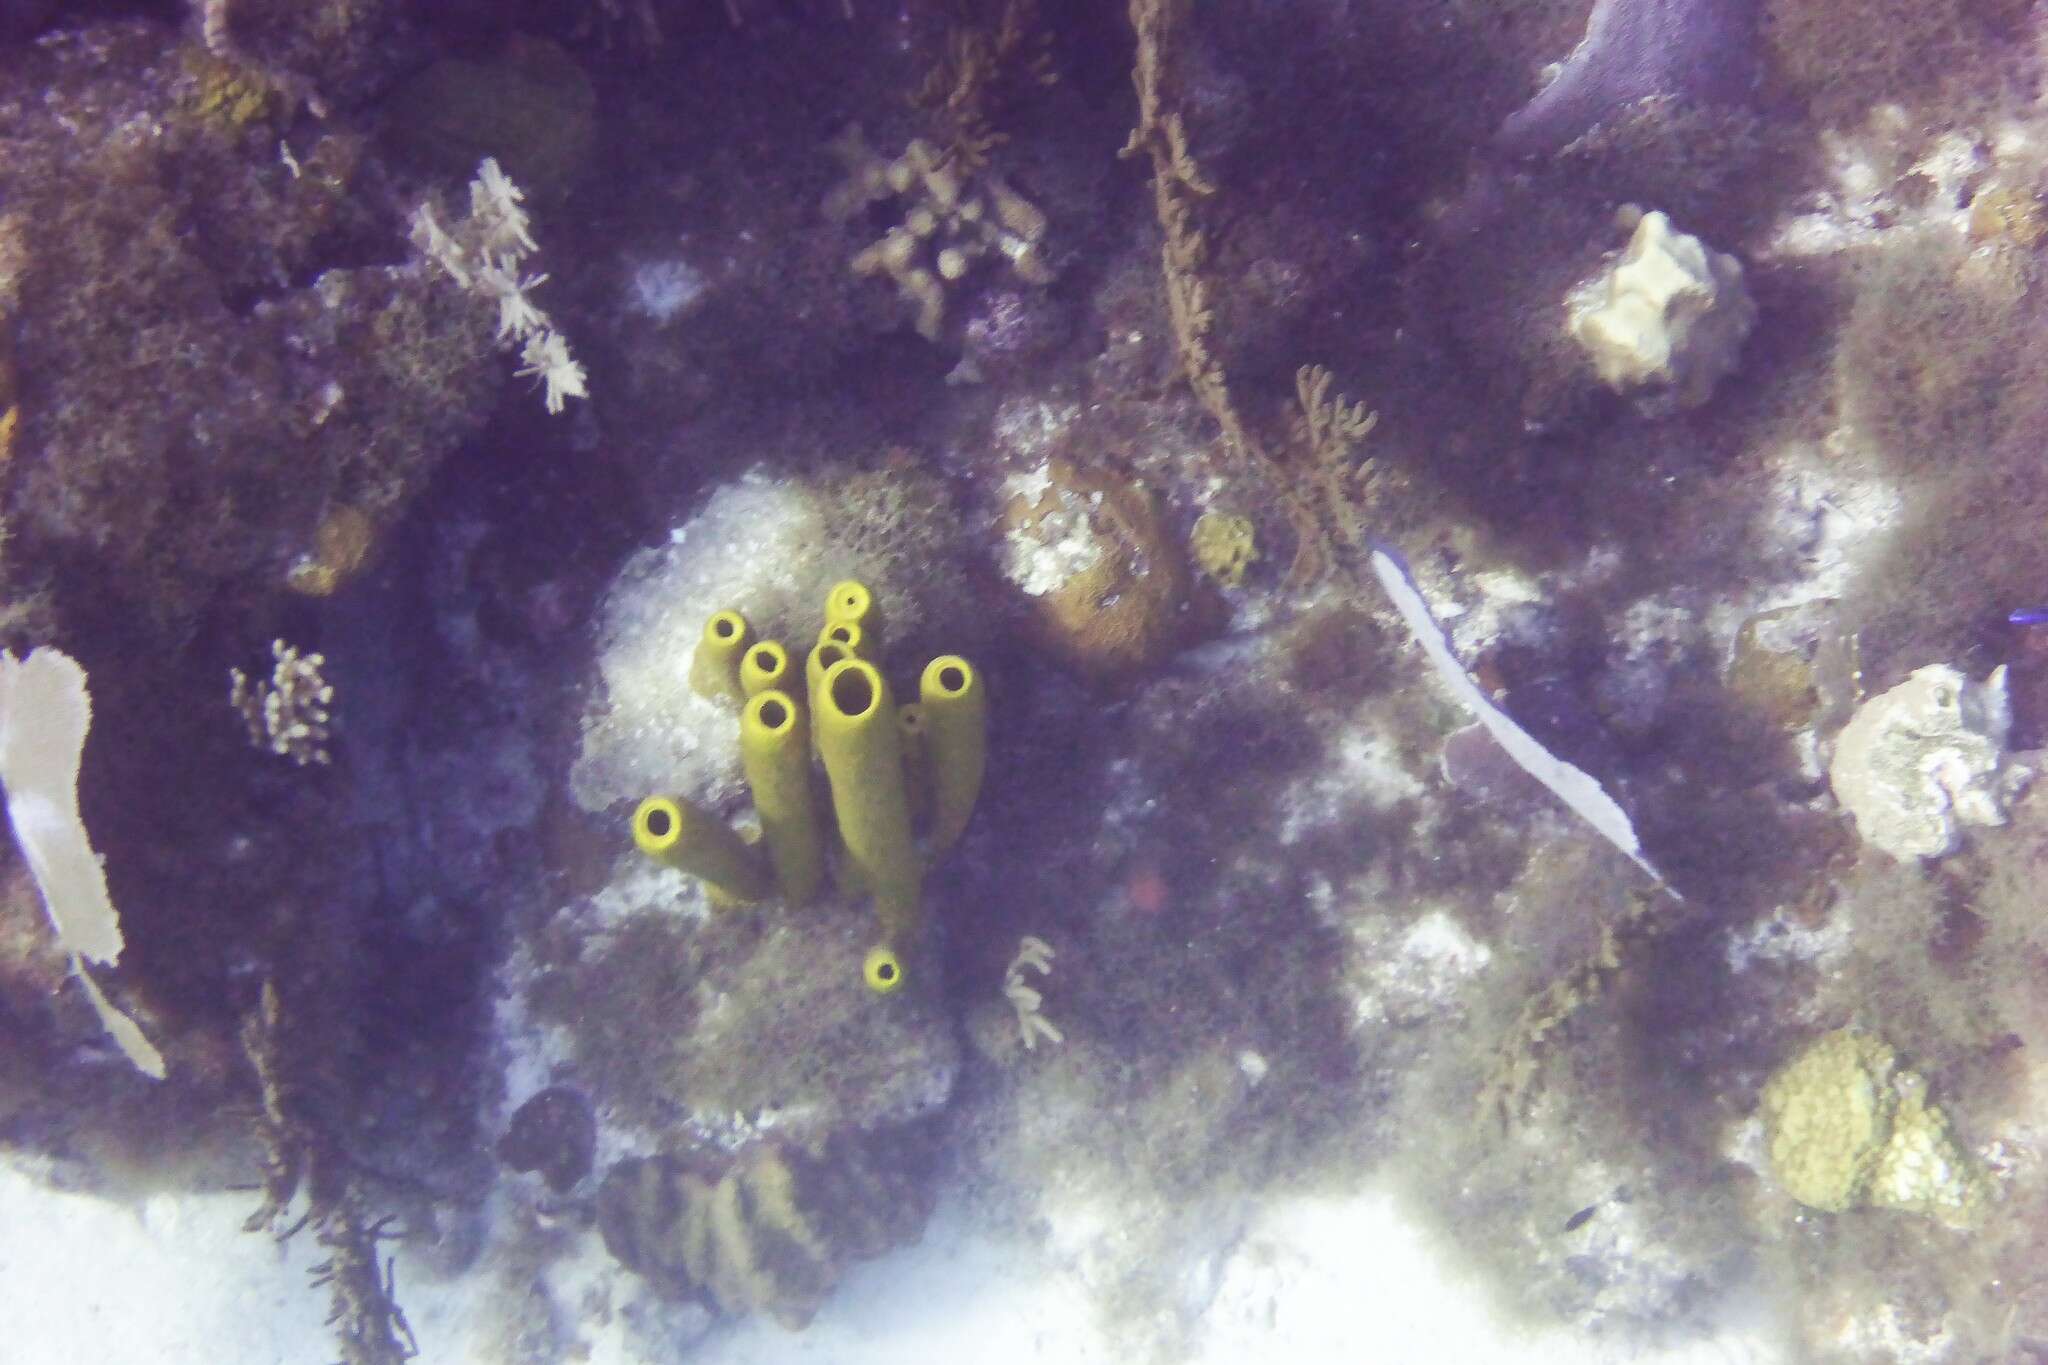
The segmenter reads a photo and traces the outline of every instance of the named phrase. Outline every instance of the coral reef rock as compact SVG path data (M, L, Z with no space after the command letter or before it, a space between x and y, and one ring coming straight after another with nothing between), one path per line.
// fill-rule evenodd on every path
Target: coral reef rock
M1932 664L1917 670L1899 685L1863 703L1838 735L1828 777L1837 799L1853 816L1862 839L1899 859L1945 856L1960 846L1960 823L1996 826L2005 823L2007 803L2031 775L2027 769L2005 762L2005 745L2012 720L2004 667L1997 668L1982 684L1973 684L1953 668Z
M1755 323L1756 309L1744 285L1742 265L1734 257L1713 250L1696 237L1676 230L1663 212L1643 213L1622 256L1607 270L1581 285L1567 301L1569 332L1589 357L1603 384L1631 398L1646 416L1659 416L1703 404L1719 381L1736 367L1741 346Z

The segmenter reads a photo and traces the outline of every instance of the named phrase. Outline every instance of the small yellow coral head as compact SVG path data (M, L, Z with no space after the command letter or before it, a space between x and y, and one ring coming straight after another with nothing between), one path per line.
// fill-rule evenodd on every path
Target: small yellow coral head
M885 945L877 945L867 953L863 967L863 973L866 983L875 993L886 995L899 989L903 982L904 975L901 963L894 952Z

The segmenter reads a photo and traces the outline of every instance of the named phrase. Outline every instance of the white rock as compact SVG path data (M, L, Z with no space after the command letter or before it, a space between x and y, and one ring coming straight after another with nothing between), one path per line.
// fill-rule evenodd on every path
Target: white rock
M1958 848L1962 823L1993 826L2005 823L2007 804L2031 775L2027 769L2004 762L2011 715L2003 665L1978 685L1944 664L1920 668L1899 685L1863 703L1838 735L1828 778L1838 801L1852 814L1862 839L1900 859L1944 856Z
M1588 355L1603 383L1631 397L1646 415L1657 416L1704 403L1719 380L1735 367L1741 346L1755 322L1756 309L1743 284L1743 267L1734 257L1712 250L1696 237L1675 230L1666 214L1653 211L1642 216L1623 255L1611 268L1581 285L1567 300L1568 330Z

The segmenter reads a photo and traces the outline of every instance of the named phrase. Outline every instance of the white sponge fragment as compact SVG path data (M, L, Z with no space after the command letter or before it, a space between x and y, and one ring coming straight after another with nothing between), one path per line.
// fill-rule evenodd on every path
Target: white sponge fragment
M1620 261L1574 290L1567 301L1568 331L1589 356L1601 380L1612 389L1631 396L1644 415L1659 416L1705 403L1718 381L1735 368L1740 350L1756 319L1756 308L1744 286L1741 262L1706 246L1699 238L1675 230L1666 214L1655 211L1643 214Z
M67 950L97 963L116 962L124 945L118 917L110 899L101 865L89 842L78 807L76 782L91 714L84 669L61 651L42 647L18 661L10 654L0 654L0 782L5 784L9 818L58 936Z
M92 713L84 669L62 651L42 647L20 660L0 651L0 784L4 784L9 819L55 930L103 1026L134 1065L156 1079L165 1076L164 1060L133 1022L119 1012L90 979L80 959L112 964L125 946L117 913L111 902L102 869L83 824L77 801L77 777Z
M1456 658L1445 635L1403 561L1383 547L1372 552L1370 566L1440 678L1517 765L1541 783L1591 827L1675 897L1682 899L1647 859L1626 812L1589 773L1553 755L1487 696Z
M1930 665L1917 670L1897 686L1864 702L1838 735L1828 777L1838 801L1852 814L1862 839L1899 859L1944 857L1960 845L1960 824L2004 825L2007 805L2032 774L2025 768L2004 762L2011 715L2003 665L1979 685L1947 665Z

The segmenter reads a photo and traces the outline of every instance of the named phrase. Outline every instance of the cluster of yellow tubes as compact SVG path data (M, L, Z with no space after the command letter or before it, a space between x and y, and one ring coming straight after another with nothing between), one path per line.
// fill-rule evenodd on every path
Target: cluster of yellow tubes
M918 701L898 707L874 659L880 634L873 596L860 582L845 580L828 593L824 628L804 660L801 680L787 648L775 640L754 641L746 619L736 610L720 611L709 620L690 665L690 685L700 693L741 703L741 758L761 824L760 842L751 844L723 822L680 797L656 796L642 802L632 818L635 843L644 853L701 879L719 901L744 904L778 897L791 905L809 901L822 889L834 851L843 887L873 895L883 934L862 969L871 989L892 992L905 978L898 947L907 947L920 928L923 864L959 839L978 799L986 761L986 702L979 674L965 658L950 654L933 659L922 672ZM836 840L821 815L813 774L813 756L823 761Z

